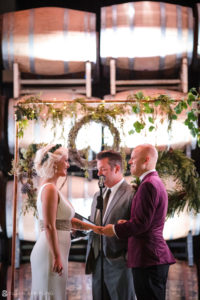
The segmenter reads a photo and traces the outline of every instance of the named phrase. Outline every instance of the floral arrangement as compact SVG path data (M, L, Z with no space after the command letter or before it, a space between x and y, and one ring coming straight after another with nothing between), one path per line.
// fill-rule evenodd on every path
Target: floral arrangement
M30 210L28 209L33 209L35 215L37 214L36 203L37 192L37 188L34 185L34 179L37 175L33 165L34 158L36 153L39 148L45 146L45 144L30 144L28 148L26 149L24 148L20 149L19 156L19 160L17 165L14 165L14 160L13 163L12 170L10 171L9 175L17 174L18 179L21 183L21 193L25 195L26 195L26 200L23 206L22 210L24 214Z

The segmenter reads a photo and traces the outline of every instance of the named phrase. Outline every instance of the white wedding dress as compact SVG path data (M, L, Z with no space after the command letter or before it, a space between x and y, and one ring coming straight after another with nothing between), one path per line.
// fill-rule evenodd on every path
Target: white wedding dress
M63 220L68 222L69 226L63 230L63 226L56 226L57 230L59 246L63 268L63 272L61 276L58 275L58 273L52 272L52 257L44 229L41 233L32 251L30 260L31 260L32 281L31 298L33 300L66 300L66 288L68 269L68 258L71 241L70 230L71 226L71 219L75 213L74 209L70 203L65 199L62 194L58 190L59 196L59 201L57 211L56 222L61 223L57 220ZM42 186L39 191L37 201L37 205L39 220L43 220L41 194L43 189L48 183Z

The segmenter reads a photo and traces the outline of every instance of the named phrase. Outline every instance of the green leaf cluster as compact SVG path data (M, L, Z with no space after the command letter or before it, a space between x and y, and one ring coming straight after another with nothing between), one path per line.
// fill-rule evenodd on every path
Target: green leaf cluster
M178 191L176 190L168 190L169 199L168 212L168 216L173 216L175 212L180 213L187 206L188 211L192 210L196 213L200 212L200 180L199 175L194 164L194 161L188 157L180 150L174 150L170 149L170 151L163 152L159 152L159 156L156 168L160 176L164 178L172 176L176 180L178 180L181 184L182 189Z

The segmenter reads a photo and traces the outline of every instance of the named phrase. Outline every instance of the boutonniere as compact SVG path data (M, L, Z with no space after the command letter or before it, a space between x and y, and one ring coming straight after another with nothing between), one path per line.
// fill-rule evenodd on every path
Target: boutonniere
M135 180L131 181L132 186L135 190L136 191L137 191L139 186L141 182L139 177L134 177L134 179Z

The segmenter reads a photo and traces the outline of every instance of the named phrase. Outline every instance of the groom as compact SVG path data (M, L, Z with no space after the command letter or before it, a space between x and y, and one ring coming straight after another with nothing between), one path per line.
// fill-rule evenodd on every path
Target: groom
M130 217L130 210L134 192L131 186L127 184L123 177L122 164L122 157L118 152L112 151L102 151L97 156L97 161L98 175L105 175L105 187L103 194L104 201L103 218L103 225L111 223L115 223L120 219L124 219L128 220ZM103 236L103 247L104 287L104 300L135 300L132 275L131 270L127 268L126 256L127 248L127 239L121 240L116 237L108 238ZM100 245L100 236L92 232L91 232L89 237L86 258L86 274L92 273L92 284L93 300L101 300L101 268ZM93 200L90 219L92 221L100 226L99 210L96 209L98 192L96 193Z
M155 169L158 156L157 151L153 145L145 144L136 147L132 152L130 162L132 174L139 177L141 182L132 202L131 213L131 217L129 221L124 220L120 220L116 226L110 224L102 229L103 234L111 237L116 236L119 238L128 238L128 267L132 268L135 289L137 300L165 300L166 283L168 274L169 265L175 263L175 260L163 238L163 229L168 206L168 202L167 193L164 186Z

